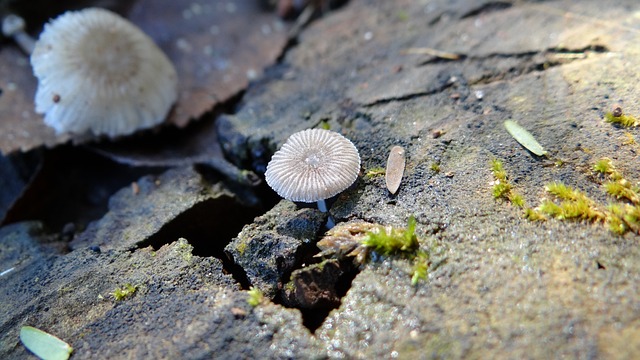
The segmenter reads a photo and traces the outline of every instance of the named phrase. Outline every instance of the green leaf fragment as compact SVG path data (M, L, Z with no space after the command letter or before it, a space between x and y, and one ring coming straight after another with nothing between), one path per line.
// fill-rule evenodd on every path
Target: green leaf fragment
M57 337L36 328L29 326L22 326L20 333L20 339L24 346L36 356L44 360L65 360L69 358L73 350L71 346Z
M525 129L515 122L511 120L508 120L503 123L506 129L513 138L519 143L531 152L538 156L542 156L547 154L547 152L529 132Z

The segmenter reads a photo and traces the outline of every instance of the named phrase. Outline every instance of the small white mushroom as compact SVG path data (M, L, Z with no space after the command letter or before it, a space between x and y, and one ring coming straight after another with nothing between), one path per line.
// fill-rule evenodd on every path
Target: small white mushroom
M397 191L400 185L405 167L405 150L400 146L393 146L389 154L386 168L385 175L386 185L391 194L395 194Z
M16 43L26 54L30 55L34 51L35 41L25 31L26 26L25 22L23 18L14 14L10 14L5 16L2 22L2 32L5 37L9 37L13 38Z
M163 121L177 98L177 76L174 67L166 56L149 37L133 24L116 14L103 9L90 8L79 11L68 12L46 24L31 56L33 71L39 81L35 100L36 112L45 114L44 122L60 133L106 135L112 138L130 134L137 130L153 127Z
M324 200L333 197L347 188L356 181L360 168L360 159L358 151L352 142L336 132L320 129L309 129L292 134L289 138L273 156L267 167L265 175L266 181L280 196L291 201L304 202L318 202L318 207L323 213L328 211ZM331 228L333 224L330 216L327 227Z

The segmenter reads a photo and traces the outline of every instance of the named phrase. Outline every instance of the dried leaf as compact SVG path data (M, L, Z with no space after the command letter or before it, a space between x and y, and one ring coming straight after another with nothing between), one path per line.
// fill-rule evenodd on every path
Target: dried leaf
M387 163L385 175L386 185L391 194L395 194L397 191L400 185L405 167L405 150L400 146L393 146L390 152Z
M54 336L36 328L29 326L22 326L20 333L20 339L25 347L38 357L44 360L64 360L68 359L73 349L71 346L62 340Z
M250 80L259 76L265 67L274 63L287 43L286 29L274 13L264 12L258 1L252 0L185 2L166 0L141 0L134 5L129 15L130 20L142 28L144 32L154 38L175 64L179 79L179 99L173 113L169 115L168 121L181 127L185 126L191 119L198 118L218 104L226 102L247 87Z
M519 143L531 152L538 156L542 156L547 154L547 153L534 137L525 129L515 122L511 120L504 121L504 126L512 137Z

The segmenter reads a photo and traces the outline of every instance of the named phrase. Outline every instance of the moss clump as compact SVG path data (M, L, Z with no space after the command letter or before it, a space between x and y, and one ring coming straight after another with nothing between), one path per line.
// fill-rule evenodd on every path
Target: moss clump
M399 256L414 262L412 274L412 284L416 284L422 279L426 278L427 271L431 263L429 259L429 252L419 250L419 241L415 233L416 219L411 215L406 228L397 228L364 222L340 224L329 231L324 238L317 243L321 251L317 256L353 257L355 264L362 264L369 260L371 251L386 256Z
M526 208L524 211L524 217L529 220L532 221L544 221L548 219L541 212L531 208Z
M326 130L330 130L331 128L330 124L325 120L322 120L319 124L319 128Z
M604 220L604 214L598 210L594 201L590 199L587 195L560 182L554 182L546 185L545 190L562 201L558 205L550 200L544 200L538 209L541 213L560 219L577 219L595 221Z
M428 253L423 251L418 251L418 252L414 260L413 271L411 282L414 286L418 284L420 280L426 280L428 275L428 270L431 263L430 261L430 257Z
M264 297L263 293L259 289L255 287L251 287L248 291L249 298L248 296L247 302L250 306L255 307L259 305L264 302Z
M561 201L555 202L549 199L543 200L540 206L536 209L527 209L524 216L532 221L544 219L545 215L564 220L582 220L592 222L602 222L614 233L622 235L629 231L640 233L640 189L631 185L615 167L610 159L604 158L597 161L593 166L593 171L609 178L602 186L609 196L628 203L611 203L604 210L584 193L559 182L554 182L546 185L545 190Z
M138 287L129 283L127 283L121 288L116 288L112 294L112 295L115 300L118 301L122 300L133 295L137 292Z
M494 158L491 162L491 167L495 180L492 189L493 198L499 199L501 198L508 201L515 206L522 208L525 208L525 201L523 197L514 190L508 179L507 174L503 167L502 162Z
M430 169L436 173L439 173L441 170L440 164L436 162L435 162L430 165Z
M362 242L363 245L376 252L383 255L390 255L402 252L415 252L419 245L415 232L416 222L414 217L410 216L406 230L393 228L385 229L384 227L380 226L373 230L368 232Z
M617 124L626 127L634 127L640 125L640 124L636 118L630 115L622 114L618 115L620 116L616 116L611 112L607 112L605 115L605 120L610 123Z
M364 176L368 179L379 176L384 176L386 172L385 168L381 167L374 167L367 171L366 175Z
M610 158L603 158L599 160L593 165L593 170L597 173L599 173L605 175L609 175L615 172L615 169Z
M605 189L608 194L618 199L625 199L635 204L640 203L640 199L638 195L638 189L632 186L629 182L623 179L616 181L609 181L604 184Z
M502 198L508 200L509 195L512 190L511 184L507 181L507 175L502 165L502 162L494 158L491 163L491 167L493 174L495 178L494 184L492 190L493 195L495 199Z

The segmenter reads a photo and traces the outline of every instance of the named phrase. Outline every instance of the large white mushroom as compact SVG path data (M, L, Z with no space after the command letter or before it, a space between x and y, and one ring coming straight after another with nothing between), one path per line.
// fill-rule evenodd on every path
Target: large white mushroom
M268 185L272 188L282 197L291 201L304 202L317 202L320 211L327 212L326 204L324 200L333 197L347 188L356 181L360 168L360 159L358 151L351 141L336 132L320 129L309 129L292 134L277 152L273 156L266 169L265 178ZM333 221L330 216L327 226L331 229Z
M31 62L38 84L35 100L36 112L44 114L44 122L60 133L105 135L111 138L130 134L137 130L152 127L164 121L177 97L177 74L171 62L149 37L133 24L116 14L104 9L91 8L78 11L67 12L46 24L31 56Z

